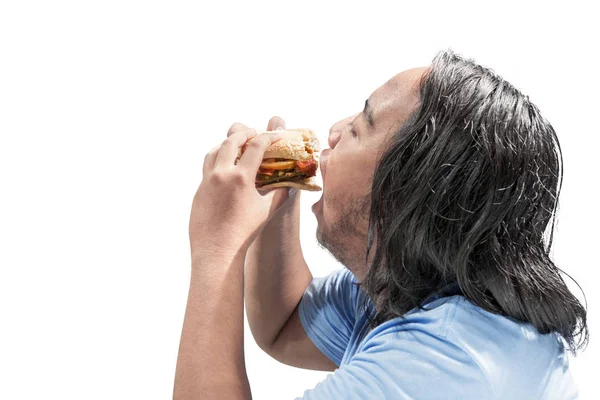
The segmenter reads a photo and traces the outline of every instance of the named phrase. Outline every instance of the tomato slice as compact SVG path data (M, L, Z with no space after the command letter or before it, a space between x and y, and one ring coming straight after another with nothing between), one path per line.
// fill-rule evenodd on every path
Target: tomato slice
M260 168L258 172L258 174L264 175L271 176L274 174L274 170L268 170Z
M280 170L291 169L295 167L297 161L293 160L279 161L274 161L266 160L261 163L260 167L263 169L276 170Z

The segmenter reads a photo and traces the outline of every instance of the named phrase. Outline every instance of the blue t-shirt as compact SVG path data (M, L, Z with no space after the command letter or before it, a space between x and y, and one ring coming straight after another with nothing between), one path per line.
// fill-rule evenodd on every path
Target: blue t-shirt
M392 319L371 330L364 309L365 294L356 284L356 279L349 270L343 269L323 278L314 279L305 292L299 306L299 316L304 329L317 348L339 367L315 388L304 392L304 400L345 399L475 399L479 400L492 399L520 400L551 399L569 400L578 398L578 392L570 373L567 356L561 337L556 334L541 335L532 325L490 313L474 305L459 294L435 299L426 304L427 311L416 309L399 318Z

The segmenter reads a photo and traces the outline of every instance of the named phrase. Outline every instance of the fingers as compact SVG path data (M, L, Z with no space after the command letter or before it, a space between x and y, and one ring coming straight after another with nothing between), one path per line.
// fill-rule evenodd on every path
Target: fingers
M245 130L236 132L229 136L223 143L220 148L214 165L217 168L222 167L227 168L235 165L235 161L239 153L240 148L250 139L254 138L256 135L256 131L252 129Z
M255 137L254 139L247 143L246 148L238 164L238 165L251 171L255 174L258 169L263 159L263 156L267 148L273 143L281 139L281 134L277 133L265 133Z
M245 125L241 123L234 123L229 129L227 133L227 135L228 137L237 132L248 130L250 129Z
M209 170L219 166L228 167L235 165L242 146L251 139L256 136L256 131L241 123L234 123L229 129L227 133L228 138L219 146L213 149L206 155L202 173L206 174ZM255 172L258 168L262 160L262 156L267 147L278 139L274 137L270 139L262 139L255 144L247 146L250 151L248 156L244 157L250 160L245 162L245 167L250 168ZM285 123L282 118L275 116L269 121L267 130L285 129Z
M285 129L285 122L282 118L278 116L274 116L269 120L267 128L268 131L272 131L278 129Z

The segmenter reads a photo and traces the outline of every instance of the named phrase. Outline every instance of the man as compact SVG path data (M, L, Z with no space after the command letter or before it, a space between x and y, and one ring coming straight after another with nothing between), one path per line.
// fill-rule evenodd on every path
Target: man
M569 291L549 256L561 176L561 153L555 132L527 97L492 72L450 52L439 53L430 67L408 70L392 78L369 97L362 112L332 125L328 149L322 152L323 197L312 207L318 222L317 238L346 268L321 279L313 279L301 251L299 239L300 193L279 189L261 197L254 187L254 176L267 146L278 139L276 134L264 134L253 140L238 165L234 165L238 149L256 133L236 123L222 146L211 151L205 159L203 180L193 202L190 224L192 278L179 355L174 396L178 399L205 398L250 399L243 355L243 295L252 332L260 347L280 362L303 368L336 371L313 389L305 392L303 399L573 399L578 397L568 367L566 349L577 350L587 341L586 310ZM283 127L282 119L272 118L268 129Z

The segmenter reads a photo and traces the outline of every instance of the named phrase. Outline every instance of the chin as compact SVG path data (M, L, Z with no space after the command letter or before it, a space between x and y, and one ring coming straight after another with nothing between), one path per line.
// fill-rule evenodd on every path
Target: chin
M311 208L312 212L316 218L318 227L320 227L322 223L323 211L323 201L321 197L318 201L313 204Z
M327 249L326 244L327 242L325 238L323 226L318 216L317 217L317 218L316 238L320 246Z

